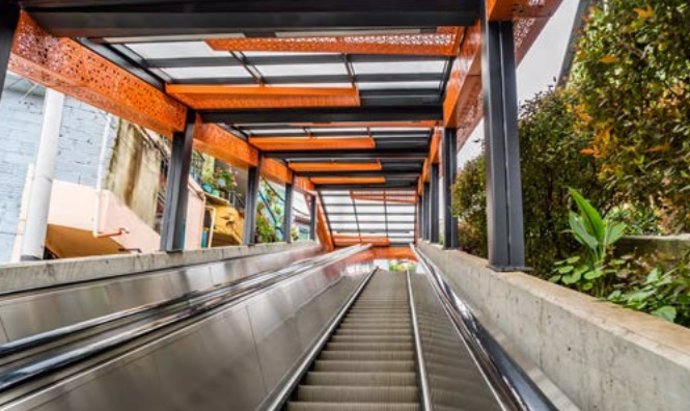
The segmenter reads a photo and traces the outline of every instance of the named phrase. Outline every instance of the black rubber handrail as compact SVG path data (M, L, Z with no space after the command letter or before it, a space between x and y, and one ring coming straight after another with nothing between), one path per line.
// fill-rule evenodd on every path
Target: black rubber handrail
M540 410L556 411L557 409L551 401L525 372L505 351L495 339L476 318L469 307L458 297L448 284L437 267L417 247L411 246L428 276L431 284L449 317L464 340L499 398L507 408L517 410Z
M284 280L309 271L317 267L327 265L366 250L369 246L354 246L315 258L320 260L311 264L301 264L299 269L295 270L287 268L276 272L282 274L249 283L236 284L222 293L218 290L213 290L208 298L204 298L189 302L186 306L171 314L151 322L120 333L53 356L32 361L15 369L0 375L0 392L13 388L31 379L37 378L82 361L109 350L127 344L135 339L192 318L239 301L244 298L269 288Z

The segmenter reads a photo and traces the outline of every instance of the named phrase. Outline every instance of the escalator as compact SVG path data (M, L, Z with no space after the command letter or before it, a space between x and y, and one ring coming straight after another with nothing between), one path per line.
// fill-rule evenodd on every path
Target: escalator
M406 278L404 274L377 271L355 301L298 387L287 407L289 411L331 410L335 411L346 410L376 411L391 410L411 411L419 409L419 395L417 381L413 335Z

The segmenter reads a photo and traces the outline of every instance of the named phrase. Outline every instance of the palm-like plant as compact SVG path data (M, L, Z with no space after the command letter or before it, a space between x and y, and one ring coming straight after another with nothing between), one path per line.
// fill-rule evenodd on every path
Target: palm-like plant
M570 230L576 241L583 245L585 250L584 256L574 256L564 260L556 262L555 274L550 280L554 282L561 282L567 285L573 285L584 291L589 291L598 296L603 296L607 289L607 274L614 274L623 261L609 258L612 246L624 235L627 228L625 224L616 222L607 217L603 217L577 190L569 187L569 192L578 209L578 213L571 211L569 215L569 222Z

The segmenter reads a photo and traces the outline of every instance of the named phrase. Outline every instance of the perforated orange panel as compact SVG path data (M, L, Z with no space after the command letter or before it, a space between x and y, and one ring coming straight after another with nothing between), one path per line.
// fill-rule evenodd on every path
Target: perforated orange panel
M378 193L356 192L352 192L350 196L353 200L359 200L384 202L388 203L405 204L416 204L416 196L412 193L398 193L392 192Z
M203 123L198 118L195 125L194 140L194 147L200 151L207 153L221 160L239 167L258 166L258 151L241 139L217 125L213 124Z
M184 128L186 107L140 79L93 52L71 39L54 37L37 25L26 13L22 12L15 37L8 69L21 76L51 88L162 134L169 135Z
M214 39L206 40L210 47L219 51L266 51L289 52L332 52L352 54L393 54L454 56L457 51L458 38L462 36L463 29L459 27L441 27L434 33L406 34L382 34L362 35L328 36L285 37L275 38L244 38Z
M486 5L487 10L490 20L495 21L506 21L518 18L533 18L550 17L561 2L561 0L487 0Z
M189 85L167 84L166 91L171 95L195 109L229 109L278 108L323 107L351 107L360 105L359 93L356 88L284 87L262 86L244 87L208 85Z
M249 138L249 143L264 151L298 151L321 150L338 150L361 149L374 149L376 145L373 137L353 138L321 137L261 137L259 138Z
M450 75L446 87L446 95L443 106L445 125L449 127L458 127L457 112L463 104L463 98L467 98L467 93L468 89L464 87L467 77L471 75L481 76L481 25L478 23L466 30L466 34L460 47L460 51L458 56L453 62Z

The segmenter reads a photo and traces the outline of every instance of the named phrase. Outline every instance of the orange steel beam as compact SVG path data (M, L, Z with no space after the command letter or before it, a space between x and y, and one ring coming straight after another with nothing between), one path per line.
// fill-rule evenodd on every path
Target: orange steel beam
M427 181L429 177L430 168L432 164L438 164L440 160L440 144L443 132L443 128L437 127L432 135L428 155L423 164L422 174L418 182L418 186L417 190L418 194L421 194L423 190L423 183Z
M264 151L293 151L316 150L336 150L365 149L374 149L377 145L372 137L369 136L365 137L271 137L249 138L249 143Z
M479 23L466 31L458 55L453 64L449 80L446 89L446 96L444 102L444 123L447 127L458 127L458 149L462 146L482 117L481 72L481 36ZM488 0L487 5L487 11L490 19L494 21L502 21L513 20L514 25L516 61L520 63L548 21L563 0L544 0L537 2L530 0Z
M184 130L186 107L142 80L71 39L54 37L42 28L26 13L22 11L14 39L8 69L16 74L47 87L57 90L77 99L162 134L169 136L174 132Z
M197 117L194 133L194 148L207 154L238 167L245 168L251 166L257 166L259 162L259 152L240 138L215 124L204 123Z
M326 251L332 251L335 247L334 242L329 229L322 203L316 196L314 201L318 201L317 206L317 234L322 245Z
M384 194L378 193L371 194L363 193L351 193L350 197L354 200L377 201L382 202L404 204L416 204L416 196L413 194L401 195L403 194L382 193Z
M317 123L311 122L289 123L290 126L295 127L329 128L360 127L358 128L367 127L373 128L396 127L408 127L413 128L417 127L424 128L430 128L434 127L438 124L436 120L420 120L418 121L389 121L367 122L339 122Z
M333 234L333 240L336 247L342 246L346 246L358 244L371 244L374 246L385 247L390 245L390 238L383 236L358 236L338 234Z
M406 259L412 261L417 261L417 258L409 247L375 246L364 252L360 253L353 257L355 262L369 262L378 259L389 260L393 259L402 260Z
M330 184L382 184L386 182L385 177L311 177L310 179L312 183L317 185Z
M457 51L458 38L462 37L463 27L439 27L436 33L402 34L375 34L295 37L265 38L240 38L208 39L207 44L213 49L219 51L265 51L288 52L332 52L349 54L424 55L453 56Z
M360 105L359 93L355 87L340 88L308 87L287 87L259 86L247 87L220 85L200 85L166 84L166 92L194 109L237 109L270 108L328 107L355 107Z
M297 163L290 163L289 166L293 171L302 172L312 172L335 171L378 171L382 170L381 162L360 163L343 163L329 162Z

